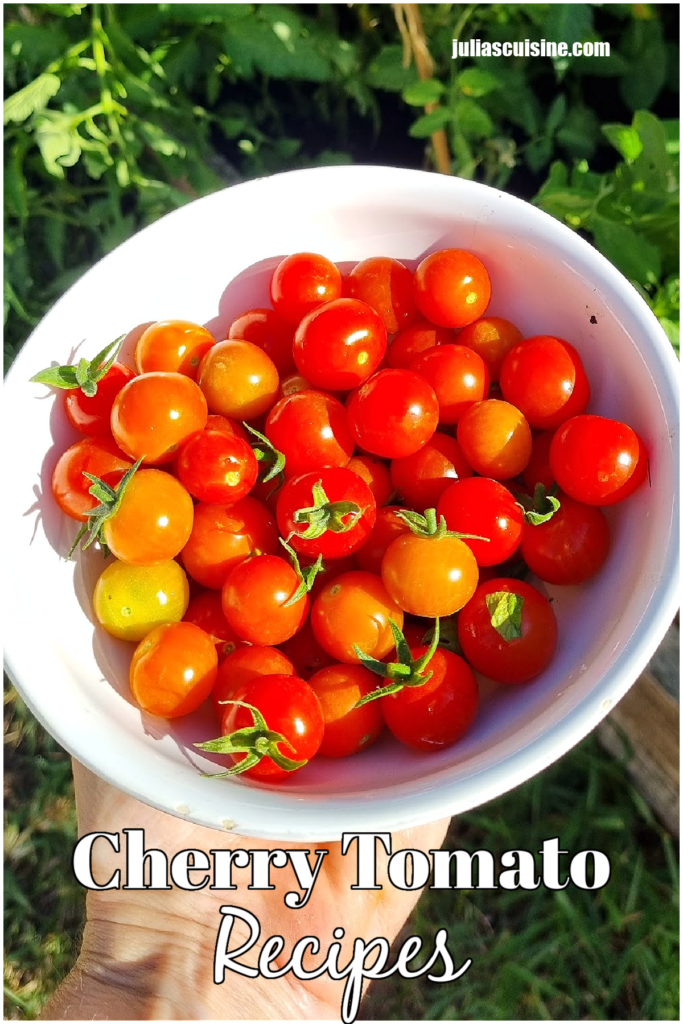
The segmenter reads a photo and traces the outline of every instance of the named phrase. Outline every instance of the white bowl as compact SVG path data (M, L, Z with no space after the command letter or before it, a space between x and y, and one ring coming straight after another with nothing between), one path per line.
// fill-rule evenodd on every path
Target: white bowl
M677 361L653 314L629 283L589 243L529 204L480 184L434 174L391 168L352 166L297 171L241 184L187 205L134 236L95 266L53 307L21 351L7 379L5 468L6 552L6 654L9 673L36 716L68 751L105 779L151 805L207 826L251 836L299 841L333 840L345 831L394 830L467 810L506 792L549 765L585 736L625 693L651 657L676 610L678 563ZM171 724L139 712L128 693L127 667L132 647L93 628L90 601L100 557L64 561L75 527L53 506L49 480L58 455L77 438L54 398L28 378L45 366L82 354L93 356L106 342L142 323L171 316L201 322L220 332L243 310L268 303L268 278L281 256L298 251L317 251L339 262L386 254L415 264L425 254L451 245L471 250L485 262L493 283L490 312L510 318L526 335L552 333L573 342L583 358L592 387L591 411L625 420L643 436L650 455L651 481L621 506L608 510L614 548L598 578L579 588L550 588L559 622L560 641L556 658L542 676L524 687L485 686L481 712L471 732L453 748L422 756L387 738L360 756L340 761L319 759L277 787L236 779L211 781L200 774L215 767L192 748L192 741L211 737L217 730L208 710Z

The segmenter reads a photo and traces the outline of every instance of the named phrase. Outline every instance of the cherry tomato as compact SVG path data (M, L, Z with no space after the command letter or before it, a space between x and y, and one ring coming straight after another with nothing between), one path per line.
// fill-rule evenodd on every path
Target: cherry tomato
M537 483L541 483L547 491L556 483L550 466L550 449L554 434L550 432L542 432L533 437L532 444L532 451L530 459L522 474L524 484L532 495Z
M439 423L444 424L455 424L472 404L487 398L489 386L489 375L485 363L478 354L471 349L461 345L452 344L436 346L419 356L411 363L410 370L418 374L431 385L437 397L439 405Z
M238 420L251 420L267 412L276 400L279 387L279 375L274 363L262 349L247 341L232 339L218 343L212 347L202 361L199 371L198 382L211 412Z
M418 452L401 459L394 459L391 464L391 479L396 490L408 505L420 511L436 507L440 497L455 481L472 476L472 471L465 459L458 443L454 438L437 431Z
M475 670L498 682L515 684L529 681L542 672L552 660L557 644L557 623L552 607L546 598L530 584L514 579L497 578L480 584L471 600L460 613L458 621L458 636L464 656ZM517 603L516 610L507 605L508 615L504 614L506 594L515 595ZM509 630L510 639L506 639L491 621L497 617L506 620L498 627L505 632Z
M320 701L324 722L324 736L318 752L321 756L332 758L346 757L359 752L374 743L384 729L384 721L379 699L368 703L359 708L354 707L360 699L376 689L379 683L378 677L364 668L356 665L334 665L323 669L311 677L309 683Z
M107 436L111 434L111 411L115 398L121 390L135 375L134 371L122 363L114 362L108 371L97 383L97 393L89 398L78 387L64 392L64 405L67 416L72 425L81 432L89 436Z
M384 462L371 456L353 456L345 467L361 477L368 486L373 494L378 508L386 504L390 499L394 490L389 470Z
M347 294L369 305L381 318L388 334L394 334L402 328L408 326L419 317L413 293L413 275L408 268L397 260L387 257L371 257L357 264L351 271L347 279Z
M140 641L154 628L166 622L180 621L185 613L189 600L189 585L184 571L175 560L152 566L132 566L117 560L107 566L97 581L93 599L94 612L98 621L109 634L123 640Z
M376 516L375 500L369 488L358 475L344 468L331 468L305 474L286 482L279 493L277 501L277 522L281 534L297 552L312 558L322 555L326 559L333 559L352 554L364 544L372 529ZM316 503L314 488L320 483L328 502L317 512L311 512ZM327 527L320 535L308 539L302 535L318 523ZM297 522L295 516L304 512L308 512L306 521ZM348 508L346 503L352 503L352 508Z
M183 619L196 625L211 636L217 649L219 659L232 653L237 649L245 646L245 642L239 637L228 623L222 609L221 593L212 590L198 593L190 601Z
M610 543L609 527L603 513L595 506L583 505L560 493L558 497L561 506L549 520L538 525L524 524L521 542L521 555L532 573L547 583L559 585L579 585L592 577L602 566L608 554Z
M277 744L278 751L293 762L308 762L318 752L324 731L324 723L319 701L307 682L292 675L277 674L256 677L243 683L235 689L232 699L245 702L257 708L264 717L267 729L282 734L284 741ZM246 777L271 782L281 781L291 773L279 766L266 754L259 762L242 773ZM223 735L253 726L253 716L248 708L235 704L226 706L222 726ZM247 756L241 752L229 755L236 764Z
M520 342L506 356L501 369L500 381L503 397L522 412L531 427L546 430L553 430L570 417L582 413L589 401L590 389L580 356L570 344L558 338L550 336L536 336Z
M431 254L420 263L414 274L415 296L418 308L425 318L438 326L456 328L469 324L483 315L490 301L491 287L489 276L482 262L471 253L460 249L445 249Z
M438 424L439 410L437 397L429 384L416 374L408 370L386 369L380 371L352 394L347 407L350 429L356 443L365 450L381 457L393 459L405 457L417 451L427 443L434 433Z
M88 437L71 446L59 459L52 475L52 492L57 504L66 515L78 521L85 522L90 511L100 502L88 492L93 483L82 474L86 472L101 479L112 488L116 487L127 470L131 468L132 463L121 451L111 437Z
M104 523L103 538L107 546L116 557L129 564L148 566L165 562L179 554L189 539L192 530L194 510L193 502L188 492L176 478L162 470L140 468L129 481L114 515Z
M388 546L381 563L381 577L388 594L404 611L417 616L431 618L451 615L462 608L475 592L478 580L478 569L474 555L464 541L453 537L420 536L410 533L395 538Z
M222 592L222 607L227 620L238 635L247 642L264 646L276 645L285 641L295 634L306 619L310 605L309 594L305 593L292 604L288 604L300 585L300 579L292 566L282 558L274 555L261 555L249 558L233 568L226 579Z
M400 741L411 748L423 751L432 751L451 746L469 730L476 716L479 704L478 686L473 672L463 658L443 648L437 648L425 671L433 673L423 685L404 688L396 693L382 697L366 706L381 703L385 721L392 734ZM411 650L412 657L417 659L427 652L428 646L420 646Z
M356 299L341 298L318 307L302 320L295 333L293 352L297 368L304 378L316 387L331 390L348 390L358 386L375 372L382 361L387 345L387 333L381 318L369 305Z
M233 503L248 495L256 482L259 470L257 459L249 444L235 435L222 430L205 429L191 436L183 445L178 456L177 471L180 481L195 498L204 502L216 502Z
M312 386L297 370L281 378L278 398L281 399L295 393L304 391L315 390Z
M238 438L248 443L251 437L244 428L238 423L223 416L216 414L208 414L205 430L220 431Z
M273 675L296 675L295 668L289 658L273 647L253 646L244 645L228 655L219 666L211 697L214 708L220 722L224 719L226 708L225 701L232 699L232 695L237 688L255 678Z
M265 433L275 448L285 455L285 477L290 478L325 467L345 467L354 451L354 443L347 424L346 410L336 398L318 391L310 390L292 394L282 399L271 409L266 421Z
M437 516L444 516L449 530L486 537L488 541L464 539L464 543L470 548L480 566L497 565L510 557L520 545L524 523L524 514L512 493L499 482L482 477L474 477L453 483L442 495L437 508Z
M228 333L228 339L244 340L256 345L266 353L275 365L280 376L291 373L295 367L292 351L294 332L292 325L286 322L272 309L258 308L246 312L233 321Z
M119 392L114 400L111 412L111 427L113 435L120 448L134 460L141 458L148 464L161 464L172 460L180 445L195 432L204 428L207 420L207 405L203 394L195 382L185 375L178 373L154 372L134 377Z
M342 283L342 275L336 265L321 255L309 253L297 253L289 256L282 260L273 273L270 289L271 301L275 310L287 323L297 326L304 317L321 304L338 299L341 295Z
M140 643L134 652L130 667L130 687L134 698L144 711L168 719L175 718L192 713L203 703L212 691L217 671L217 653L211 637L196 625L188 622L174 622L161 625L152 630Z
M386 358L388 365L393 368L408 369L415 358L434 347L443 344L450 344L455 342L455 334L451 329L437 327L425 320L421 320L410 326L400 330L387 349Z
M359 664L360 660L354 650L354 645L358 646L362 652L379 660L394 649L393 635L389 623L390 618L401 629L403 624L403 611L392 599L378 576L367 572L349 572L340 576L326 584L314 601L311 611L311 623L314 635L322 647L341 662L351 664Z
M309 618L295 635L280 645L281 652L293 663L295 674L305 679L322 669L334 664L335 660L330 654L323 649L315 638ZM323 576L316 579L325 578Z
M195 506L193 527L190 537L181 554L182 561L189 574L199 583L212 589L221 589L231 569L252 554L274 554L279 548L278 533L274 518L266 507L249 495L233 505L200 503Z
M467 346L475 351L484 361L489 371L491 382L497 382L500 377L500 372L503 361L508 353L517 343L521 342L523 337L521 331L509 321L500 317L492 316L485 316L464 327L458 335L458 344Z
M614 504L629 496L641 485L648 475L647 454L639 437L629 426L618 421L594 415L579 415L565 422L555 433L550 449L550 461L552 472L561 490L577 501L590 505L604 506Z
M410 533L410 529L406 522L397 514L402 508L396 504L378 509L375 525L363 547L356 554L356 560L359 568L366 572L380 574L382 560L389 545L396 537Z
M358 566L355 555L350 555L323 561L322 571L317 573L310 591L311 600L313 600L327 583L343 573L357 570ZM308 556L301 555L299 559L301 567L309 567L314 564L316 560Z
M460 419L457 429L457 439L466 460L476 473L498 480L510 479L520 474L526 466L531 456L532 440L530 428L522 413L507 402L490 399L471 406Z
M207 329L195 323L179 320L167 320L154 323L145 330L138 340L135 351L135 362L139 374L157 371L181 373L196 381L200 362L204 355L215 343L215 338Z

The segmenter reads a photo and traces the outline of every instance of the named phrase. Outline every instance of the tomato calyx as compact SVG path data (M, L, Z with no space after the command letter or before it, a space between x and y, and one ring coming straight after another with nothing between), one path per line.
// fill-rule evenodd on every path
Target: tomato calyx
M109 344L90 361L82 357L75 366L69 365L46 368L30 378L30 381L65 390L71 390L80 389L86 397L92 398L96 395L98 382L102 379L111 368L119 352L126 334L119 337Z
M490 617L490 623L503 639L507 642L522 638L522 611L524 603L524 597L513 592L505 591L499 591L486 595L486 604Z
M471 539L489 542L491 538L448 530L446 518L442 515L437 522L436 508L426 509L424 515L413 511L402 509L396 512L396 516L402 519L414 534L420 537L437 540L446 537L460 539Z
M421 644L429 646L433 642L435 630L438 630L438 642L437 646L460 656L462 653L461 646L458 638L457 621L453 615L439 620L435 620L436 625L427 629L421 640Z
M283 473L286 461L285 455L275 447L267 437L243 420L242 426L253 435L255 439L249 443L258 462L267 467L265 474L259 478L261 483L267 483L279 476L281 483L284 478Z
M553 485L550 489L546 489L542 482L538 482L535 486L533 496L521 493L517 495L517 503L523 510L525 522L533 526L540 525L550 520L559 509L561 505L560 500L556 497L557 491L557 485Z
M356 502L345 500L330 502L322 485L322 480L318 480L312 487L313 505L294 512L293 519L295 524L307 524L305 532L294 534L302 539L311 540L319 538L328 530L334 533L344 533L350 531L364 512Z
M440 634L439 618L435 618L433 634L428 650L418 659L413 659L407 642L402 632L393 619L388 619L393 635L398 662L384 663L365 654L354 644L354 651L364 667L383 678L388 679L389 683L365 695L353 707L358 708L369 702L387 695L399 692L405 687L416 687L424 685L434 673L425 671L439 644Z
M280 542L288 553L290 560L300 582L298 588L282 607L286 608L291 606L301 599L305 594L310 592L312 588L318 573L325 571L321 554L312 565L302 568L300 564L296 553L286 540L280 537Z
M193 744L199 749L213 753L226 754L245 753L246 757L227 771L219 773L204 773L203 777L212 778L222 778L240 774L255 766L267 755L277 766L285 771L294 771L304 766L308 760L296 761L287 757L279 748L278 744L286 744L289 748L294 749L291 743L283 734L269 729L261 712L254 706L246 702L237 700L218 702L222 705L235 705L247 708L252 713L253 725L238 730L213 740Z
M85 551L94 541L98 540L106 557L109 553L107 547L102 538L103 525L114 516L118 510L126 490L132 478L143 461L140 457L121 478L116 490L101 479L87 472L83 472L83 476L90 480L92 484L88 491L100 503L88 513L88 519L79 530L66 558L71 558L81 540L88 533L88 538L82 546Z

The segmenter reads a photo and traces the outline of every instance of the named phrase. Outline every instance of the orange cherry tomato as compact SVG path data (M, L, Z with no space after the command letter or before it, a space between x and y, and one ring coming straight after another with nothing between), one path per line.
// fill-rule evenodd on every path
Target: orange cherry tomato
M275 648L267 646L250 646L244 645L227 656L219 666L211 697L218 719L222 722L226 709L225 701L230 700L232 695L239 687L257 677L272 675L297 675L296 670L290 659L283 653Z
M445 249L428 255L418 266L414 276L416 301L420 311L425 318L438 326L456 328L469 324L483 315L490 301L491 285L487 270L478 258L471 253L460 249Z
M452 344L436 346L419 356L410 364L410 369L419 375L430 384L436 394L439 405L439 423L448 425L457 423L465 411L474 403L486 399L489 388L489 375L485 363L478 354L466 346Z
M422 449L411 455L392 461L390 470L392 483L402 500L412 507L419 511L435 507L444 491L457 480L472 477L472 472L455 438L443 433L436 432Z
M177 622L160 625L143 639L134 652L130 668L130 686L134 698L144 711L169 719L189 714L197 709L211 693L217 673L217 655L213 640L202 630L190 622Z
M127 383L117 395L112 406L111 425L113 435L120 448L134 460L141 458L148 464L160 464L171 461L182 443L194 433L204 428L207 418L207 405L203 394L195 382L181 373L153 372L135 377Z
M288 604L300 585L300 578L288 561L275 555L262 555L248 558L232 569L225 582L222 592L222 607L228 622L239 636L249 643L268 646L284 642L296 633L306 619L310 605L308 594L304 593L294 603Z
M389 470L384 462L372 456L361 455L352 457L345 467L351 470L362 478L368 486L374 497L378 508L385 505L390 499L394 491L394 487Z
M264 351L274 363L280 376L291 373L295 368L292 350L294 327L285 321L272 309L258 308L246 312L233 321L228 333L228 339L244 340L256 345Z
M388 594L404 611L420 617L433 618L451 615L462 608L474 594L478 581L478 569L475 557L464 541L454 537L428 537L408 533L394 539L388 547L382 560L381 577Z
M111 437L93 437L81 440L65 451L58 461L52 475L52 493L59 507L67 516L81 522L85 522L90 511L100 502L88 492L93 483L82 474L86 472L98 477L115 489L125 472L132 466L132 462L121 451Z
M231 339L216 344L208 352L200 365L198 381L211 412L239 420L251 420L267 412L277 399L279 386L279 377L277 369L271 358L258 346L247 341Z
M523 414L515 407L501 400L491 399L472 405L460 419L457 429L457 439L466 460L476 473L498 480L510 479L522 473L529 461L532 450L532 437L530 428Z
M504 318L493 316L485 316L464 327L457 336L457 342L474 350L484 361L489 371L491 382L499 381L502 364L507 354L516 344L522 340L522 332L513 324Z
M425 320L421 320L401 330L387 348L386 361L389 367L401 369L409 369L412 362L417 356L437 345L454 343L456 339L454 331L447 328L437 327Z
M395 259L387 257L371 257L360 262L351 271L346 279L347 294L364 302L377 312L383 321L388 334L394 334L402 328L407 327L419 317L413 293L413 275L407 267Z
M403 624L403 611L389 595L379 576L361 571L345 573L326 583L314 601L311 611L311 623L315 637L322 647L341 662L359 665L360 660L354 649L355 644L366 654L379 660L395 648L389 620L392 619L400 629Z
M191 496L179 481L169 473L154 469L139 469L128 482L117 511L104 525L103 538L111 552L122 561L134 565L149 566L173 559L183 549L192 531L194 508Z
M202 585L212 589L221 589L231 569L250 555L259 553L274 554L279 548L277 528L273 514L256 499L249 496L231 505L200 503L195 506L192 532L181 554L182 561L189 575Z
M165 320L154 323L147 328L140 337L135 348L135 363L139 374L157 371L180 373L196 380L200 363L204 355L215 343L215 338L206 328L191 322L180 320Z
M239 637L228 623L223 612L220 592L213 590L207 590L196 594L190 601L183 619L198 626L211 636L215 644L219 658L227 656L239 648L246 646L244 641Z
M301 375L298 371L294 371L281 378L278 398L281 399L295 393L304 391L315 390L308 380Z
M377 676L359 665L332 665L314 674L308 681L320 702L324 721L324 735L318 753L325 757L334 758L345 757L359 752L374 743L384 729L384 721L379 699L368 703L359 708L354 707L360 699L376 689L380 682Z

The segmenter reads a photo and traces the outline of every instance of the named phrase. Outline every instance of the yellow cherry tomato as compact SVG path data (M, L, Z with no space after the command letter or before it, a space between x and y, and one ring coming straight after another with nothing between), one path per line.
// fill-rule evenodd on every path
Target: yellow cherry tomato
M171 560L152 566L136 566L117 561L106 567L96 584L93 601L96 618L106 631L117 638L132 641L140 641L153 629L164 623L180 621L185 613L189 600L189 585L185 572L177 562Z

